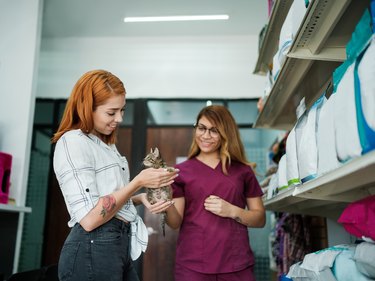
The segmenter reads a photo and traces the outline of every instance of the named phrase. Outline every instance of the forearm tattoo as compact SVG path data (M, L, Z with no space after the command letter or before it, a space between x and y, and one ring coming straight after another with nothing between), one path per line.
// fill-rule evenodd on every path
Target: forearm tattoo
M108 212L112 211L116 206L116 202L115 198L111 195L107 195L103 197L102 198L102 208L101 213L100 213L103 218L108 214Z
M236 221L240 223L242 223L242 221L240 217L236 217L234 218L235 220Z

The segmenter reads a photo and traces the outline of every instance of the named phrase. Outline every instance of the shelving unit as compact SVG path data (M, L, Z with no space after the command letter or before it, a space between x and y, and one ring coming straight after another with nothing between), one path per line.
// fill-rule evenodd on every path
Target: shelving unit
M287 130L291 130L296 122L296 107L304 96L307 109L321 96L332 82L332 73L346 58L346 45L365 9L369 7L370 1L366 0L357 1L351 0L332 1L328 0L314 0L311 1L278 76L267 98L262 111L253 126L257 128L263 128ZM375 193L375 151L353 160L328 173L306 183L286 190L271 199L263 199L266 209L276 211L322 216L337 219L347 204ZM278 38L281 26L273 27L283 23L290 7L290 2L283 6L277 1L272 12L268 27L269 32L275 30L279 33L265 36L254 73L262 75L272 61L273 56L277 52Z
M342 0L338 1L320 0L314 0L309 7L288 55L290 57L305 59L333 61L344 61L346 58L346 52L345 47L350 38L356 24L364 12L365 8L369 6L365 1Z
M14 212L19 213L23 212L25 213L29 213L31 212L31 208L30 207L26 207L18 206L7 204L0 204L0 212Z
M348 203L364 198L375 193L375 160L375 150L361 157L356 158L334 170L304 184L291 188L269 200L264 201L267 209L275 211L285 211L295 213L302 213L312 215L323 215L327 217L331 217L337 219L338 215Z
M296 206L302 202L307 200L305 198L293 196L294 188L290 188L269 199L264 199L265 203L264 203L267 210L278 211L283 212L281 211L290 212Z
M286 130L290 130L296 122L296 117L295 110L301 100L304 96L308 107L322 94L331 80L333 71L337 68L346 57L345 52L346 43L350 40L352 32L365 9L369 5L369 1L339 0L341 1L316 0L311 2L308 8L290 49L286 59L282 66L278 77L266 101L263 109L255 122L254 127L261 128L272 128ZM261 54L273 51L273 45L270 41L263 45L265 49L260 51ZM272 29L272 22L270 22L270 29ZM275 9L280 8L275 5ZM276 15L279 12L274 11ZM277 49L272 56L276 53Z
M271 128L283 130L290 130L296 122L296 109L301 99L305 97L306 106L309 107L325 90L331 80L331 74L341 63L329 61L317 61L296 59L287 57L277 79L266 101L263 109L256 121L254 127L259 128Z
M262 45L260 49L258 59L253 73L256 74L265 75L269 69L269 67L272 63L273 57L277 51L278 47L278 37L280 33L281 28L289 10L293 0L276 0L271 13L270 18L263 41Z
M292 195L309 199L319 199L334 202L351 202L375 193L375 150L358 158L353 159L335 170L320 177L312 181L297 187Z

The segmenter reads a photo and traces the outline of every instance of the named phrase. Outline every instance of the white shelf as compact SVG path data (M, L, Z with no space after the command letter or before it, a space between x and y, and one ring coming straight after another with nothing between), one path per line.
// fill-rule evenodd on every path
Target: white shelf
M348 203L336 202L331 202L324 200L315 199L313 200L300 197L294 195L295 188L290 188L271 199L264 201L265 208L272 211L293 213L300 214L328 217L334 220L337 220L342 211Z
M319 60L325 60L344 61L346 58L345 46L350 39L355 26L367 5L365 1L339 0L341 1L315 0L309 5L302 23L299 28L297 35L292 45L288 56L296 58Z
M290 130L296 122L296 116L295 111L301 99L305 97L307 107L311 106L316 99L322 94L329 83L333 72L341 63L345 58L345 48L347 43L350 39L356 25L363 13L366 7L369 7L369 0L363 0L359 1L349 0L332 1L326 0L316 0L311 2L307 10L301 25L297 33L284 63L281 68L279 75L269 95L266 100L264 107L253 126L259 128L270 128L286 130Z
M373 194L375 194L375 151L373 151L354 159L331 172L295 188L292 196L295 196L312 199L327 200L333 202L350 202L355 201Z
M19 212L30 213L32 209L30 208L32 207L26 207L18 206L7 204L1 204L0 202L0 212Z
M359 200L368 196L375 194L375 150L360 157L353 159L349 162L330 172L306 183L290 189L280 194L269 200L264 201L266 209L275 211L297 213L312 215L318 215L337 219L340 214L347 204L354 201Z
M289 189L282 192L270 199L264 199L264 204L266 208L266 209L276 211L287 211L292 206L306 200L305 198L301 198L293 196L294 188L289 188Z
M263 109L255 121L254 127L261 128L270 128L284 130L290 130L296 122L296 109L301 99L305 97L306 107L311 106L316 99L323 93L329 84L333 71L341 64L333 61L318 61L294 59L287 57L281 69L279 75L266 101Z
M267 27L265 35L260 49L256 66L253 72L255 74L264 75L268 72L269 68L272 63L273 57L277 51L278 47L279 37L280 31L283 24L287 15L293 0L277 0L274 4Z

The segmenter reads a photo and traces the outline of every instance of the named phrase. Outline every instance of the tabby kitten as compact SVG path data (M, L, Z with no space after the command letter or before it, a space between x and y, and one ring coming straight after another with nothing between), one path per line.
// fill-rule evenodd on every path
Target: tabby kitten
M163 186L159 188L146 188L147 199L151 204L155 204L156 202L163 201L168 201L172 199L172 195L170 186L168 184L167 186ZM151 147L151 153L147 154L143 161L143 165L147 168L165 168L170 171L174 171L174 168L167 166L165 162L162 158L158 148L152 149ZM161 213L161 225L163 233L163 236L165 236L165 230L166 218L167 214L165 211Z

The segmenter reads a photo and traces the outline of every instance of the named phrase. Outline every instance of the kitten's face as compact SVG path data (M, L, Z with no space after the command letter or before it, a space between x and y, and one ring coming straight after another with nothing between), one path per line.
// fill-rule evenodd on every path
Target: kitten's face
M155 168L159 168L161 167L163 163L163 159L160 156L160 154L158 148L155 148L153 151L151 148L151 152L147 155L146 156L143 161L143 165L148 168L151 167Z

